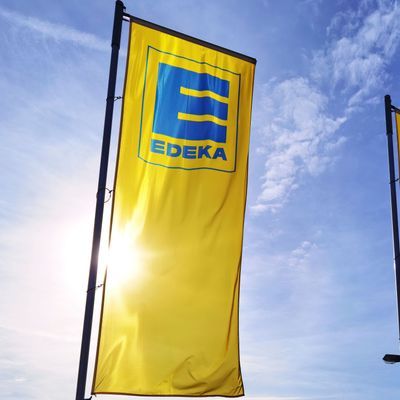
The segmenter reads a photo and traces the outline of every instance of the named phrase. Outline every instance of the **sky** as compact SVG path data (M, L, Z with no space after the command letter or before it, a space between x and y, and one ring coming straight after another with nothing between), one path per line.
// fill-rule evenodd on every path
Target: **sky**
M251 137L248 195L245 228L240 307L240 341L242 370L247 397L268 400L397 400L400 395L400 365L384 365L383 354L399 352L393 260L383 96L390 93L394 104L400 106L400 5L393 1L263 0L169 0L125 0L128 13L257 58ZM114 1L108 0L19 1L3 0L0 5L0 321L0 399L73 399L75 392L86 291L108 73ZM108 186L112 185L121 102L116 102ZM128 28L124 23L116 95L122 94ZM107 232L110 201L105 210L104 232ZM92 340L96 341L97 309ZM101 264L98 283L105 267Z

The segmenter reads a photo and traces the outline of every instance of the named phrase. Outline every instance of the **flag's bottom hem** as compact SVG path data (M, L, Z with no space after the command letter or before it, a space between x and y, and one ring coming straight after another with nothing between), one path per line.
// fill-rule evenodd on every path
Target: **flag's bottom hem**
M135 393L113 392L99 392L95 391L90 394L97 395L99 394L104 395L121 395L130 396L153 397L218 397L233 398L242 397L245 395L244 393L240 394L226 395L228 394L172 394L145 394Z

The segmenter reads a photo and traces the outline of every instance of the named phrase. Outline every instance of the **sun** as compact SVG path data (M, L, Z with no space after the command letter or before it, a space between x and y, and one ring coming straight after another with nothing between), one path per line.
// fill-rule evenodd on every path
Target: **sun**
M114 229L110 245L107 256L107 286L111 288L110 286L120 287L126 284L135 285L139 285L145 273L145 266L147 255L143 248L138 243L138 234L137 229L133 228L133 224L127 224L123 229L119 228Z

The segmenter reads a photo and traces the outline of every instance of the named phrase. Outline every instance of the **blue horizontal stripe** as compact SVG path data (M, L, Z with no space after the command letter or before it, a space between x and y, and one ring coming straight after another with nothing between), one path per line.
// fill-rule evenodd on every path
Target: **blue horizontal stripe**
M183 82L182 80L180 85L188 88L198 90L208 90L216 93L222 96L227 97L229 96L229 81L224 80L208 74L204 73L197 73L186 70L182 70L185 71Z
M207 97L199 97L189 96L181 94L184 98L179 103L181 107L178 111L190 114L201 115L209 114L217 117L226 121L228 112L228 105L220 102L214 99Z
M226 143L226 127L207 121L202 122L198 122L182 120L178 120L176 123L176 128L175 130L166 136L168 136L179 139L192 140L211 140L215 142L222 143ZM167 135L162 132L154 132L157 133Z

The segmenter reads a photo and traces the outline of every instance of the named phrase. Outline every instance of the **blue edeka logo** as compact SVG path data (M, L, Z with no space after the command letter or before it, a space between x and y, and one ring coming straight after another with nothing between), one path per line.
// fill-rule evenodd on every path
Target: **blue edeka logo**
M240 74L212 64L204 60L199 61L159 50L149 45L147 55L143 86L140 131L138 146L138 156L143 160L154 165L184 170L208 169L233 173L236 169L236 156L238 145L238 129ZM226 60L219 58L221 64Z
M229 89L229 81L221 79L206 73L198 73L163 63L159 64L153 128L153 132L173 138L195 141L211 140L217 143L226 143ZM164 140L152 138L151 143L151 149L153 153L163 154L170 157L181 157L189 159L196 159L207 158L227 160L227 156L223 147L214 147L210 145L181 145Z

